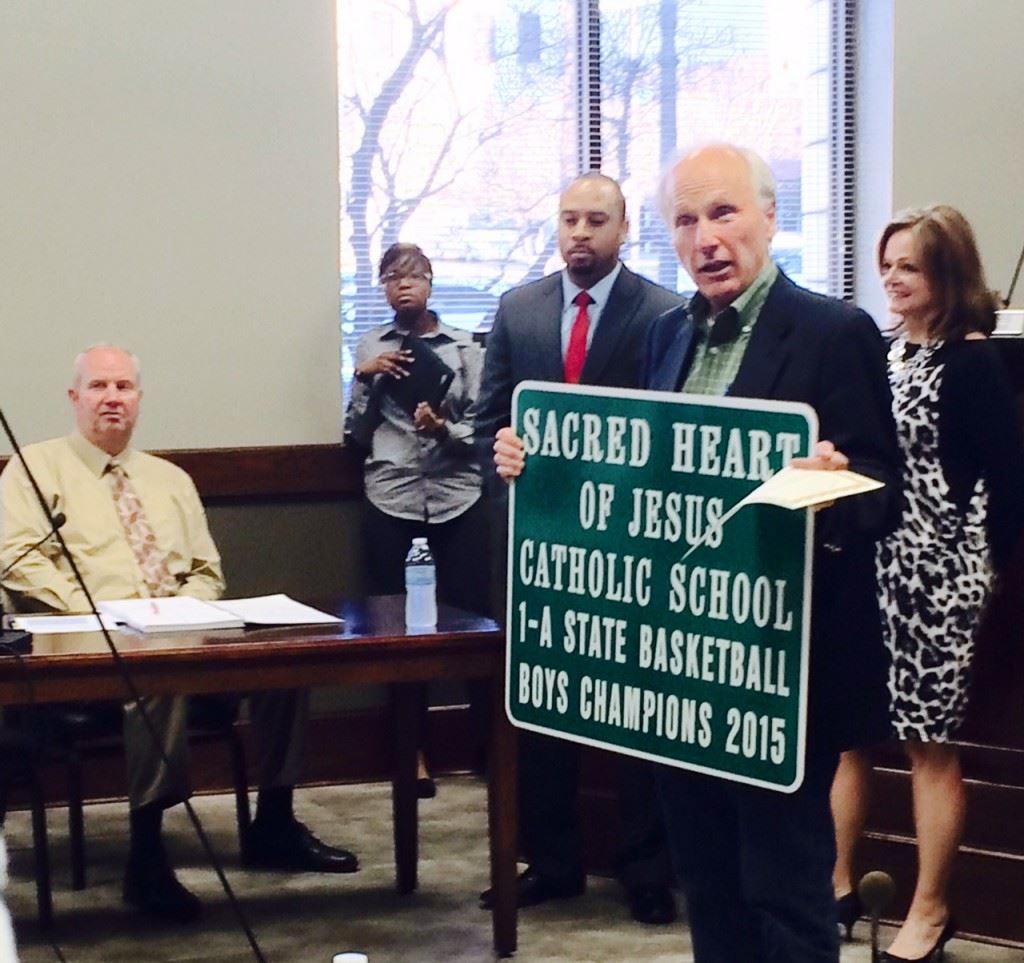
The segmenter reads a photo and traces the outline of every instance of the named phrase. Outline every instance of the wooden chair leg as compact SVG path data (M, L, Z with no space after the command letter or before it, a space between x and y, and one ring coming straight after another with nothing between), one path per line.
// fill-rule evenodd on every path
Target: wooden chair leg
M394 683L390 687L392 737L394 749L392 783L393 825L397 889L402 895L414 892L417 886L418 835L418 809L416 793L416 751L419 741L421 687L419 683Z
M245 753L243 744L236 730L232 727L229 734L229 742L232 764L240 849L244 859L247 834L251 821L248 788L248 777Z
M84 804L83 799L81 761L77 753L72 753L67 760L68 815L72 889L81 891L86 885L86 870L84 820Z
M53 918L51 878L45 804L40 779L34 770L30 775L29 780L31 799L35 869L39 923L41 928L48 929L52 926Z

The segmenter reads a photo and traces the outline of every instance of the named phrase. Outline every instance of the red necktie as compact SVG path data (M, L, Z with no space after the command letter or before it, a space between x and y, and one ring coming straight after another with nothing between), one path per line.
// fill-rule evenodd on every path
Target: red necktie
M587 340L590 321L588 313L588 305L594 303L594 299L585 291L581 291L573 300L578 309L571 331L564 364L564 378L566 383L573 384L579 383L584 365L587 349Z

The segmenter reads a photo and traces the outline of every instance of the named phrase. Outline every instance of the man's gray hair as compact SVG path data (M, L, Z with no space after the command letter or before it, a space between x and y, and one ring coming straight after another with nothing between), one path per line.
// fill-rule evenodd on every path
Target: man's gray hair
M697 151L709 148L717 148L733 151L745 160L750 171L752 184L762 208L766 211L773 209L776 203L776 184L774 176L767 162L754 150L726 142L710 142L701 144L692 145L677 153L664 169L659 183L658 196L658 207L664 221L671 229L674 219L674 203L673 196L675 183L674 174L676 167L686 158Z
M126 355L134 366L136 387L140 387L141 377L141 364L137 355L129 350L117 344L101 342L89 346L82 350L76 357L73 364L73 376L72 387L76 388L80 384L86 355L91 352L98 349L111 349L119 351Z

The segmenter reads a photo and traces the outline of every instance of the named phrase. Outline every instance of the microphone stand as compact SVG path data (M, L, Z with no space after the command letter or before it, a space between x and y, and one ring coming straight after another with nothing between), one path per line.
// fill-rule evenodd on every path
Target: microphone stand
M1024 247L1022 247L1009 288L1003 302L1003 308L1009 308L1014 290L1018 281L1024 260Z
M0 425L29 481L42 511L60 547L61 553L68 563L76 583L84 593L91 613L97 620L100 630L124 685L129 701L137 708L146 730L159 754L162 763L170 770L174 768L128 668L112 639L109 631L104 624L92 595L80 572L74 557L68 547L35 477L28 465L2 409L0 409ZM265 958L242 908L228 880L190 800L186 799L183 804L208 861L213 869L229 902L257 963L267 963Z
M882 871L872 871L863 876L858 885L857 892L862 904L869 914L871 930L871 963L878 963L881 959L878 946L879 922L881 913L890 902L894 894L894 881L890 875Z

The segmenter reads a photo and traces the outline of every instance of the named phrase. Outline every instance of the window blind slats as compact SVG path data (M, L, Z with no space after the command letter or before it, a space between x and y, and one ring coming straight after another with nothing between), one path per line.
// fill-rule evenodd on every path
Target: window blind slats
M435 264L433 304L446 321L472 331L488 328L501 292L559 267L554 216L558 191L577 171L599 168L623 183L632 224L623 259L639 272L681 292L694 287L678 264L656 206L656 188L663 162L683 146L706 140L733 140L756 148L769 160L778 181L776 260L799 282L843 297L852 291L854 0L508 0L450 5L449 0L338 0L341 180L343 379L351 376L351 353L361 333L391 316L374 276L381 252L397 239L420 244Z

